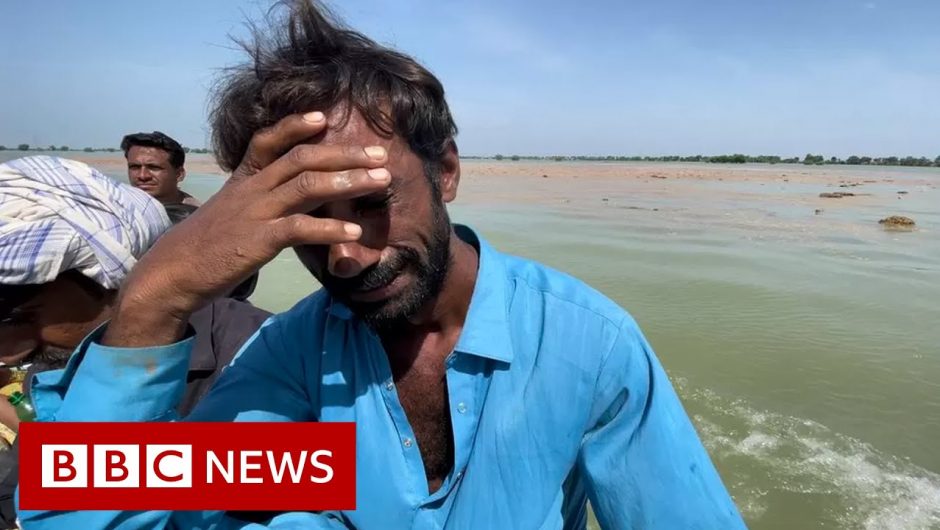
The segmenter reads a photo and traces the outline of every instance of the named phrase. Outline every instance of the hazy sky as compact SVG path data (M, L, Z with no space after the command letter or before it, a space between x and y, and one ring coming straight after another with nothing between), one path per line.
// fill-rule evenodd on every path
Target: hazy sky
M457 140L464 154L710 154L731 153L799 155L808 153L940 156L940 0L673 0L485 1L429 0L348 0L331 4L354 27L419 59L442 79L461 131ZM225 0L91 1L54 0L32 1L0 0L0 145L116 146L124 132L160 129L193 148L206 145L206 94L217 69L242 59L226 38L229 33L244 35L242 20L260 13L268 3Z

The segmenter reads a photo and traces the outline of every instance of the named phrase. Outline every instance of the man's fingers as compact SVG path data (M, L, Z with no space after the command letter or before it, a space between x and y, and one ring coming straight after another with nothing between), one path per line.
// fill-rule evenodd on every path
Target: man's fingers
M296 145L320 133L326 128L327 122L325 115L321 112L312 112L305 114L296 114L287 116L271 126L256 132L251 139L248 149L241 163L232 176L236 179L243 178L253 175L269 165Z
M322 145L301 144L293 147L285 154L269 165L265 170L262 175L258 175L258 184L264 188L270 190L293 179L302 172L307 171L327 172L351 170L361 168L367 169L378 168L386 164L388 155L386 149L380 146Z
M280 219L272 223L271 234L272 239L282 248L304 245L326 245L356 241L361 237L362 231L361 227L353 223L348 223L334 219L318 218L303 214L294 214Z
M268 194L271 208L270 214L277 216L296 213L306 213L328 202L353 198L384 190L390 184L391 174L384 168L359 169L331 172L319 172L307 171L280 185Z

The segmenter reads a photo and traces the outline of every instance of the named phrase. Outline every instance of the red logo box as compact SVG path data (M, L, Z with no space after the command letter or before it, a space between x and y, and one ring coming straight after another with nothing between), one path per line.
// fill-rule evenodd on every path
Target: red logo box
M238 422L216 423L58 423L28 422L20 424L20 508L30 510L261 510L294 511L355 510L355 490L355 423L254 423Z

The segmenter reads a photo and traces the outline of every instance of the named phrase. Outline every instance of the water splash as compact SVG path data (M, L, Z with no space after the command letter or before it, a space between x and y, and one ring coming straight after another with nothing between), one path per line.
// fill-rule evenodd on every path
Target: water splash
M693 415L694 421L751 528L785 528L784 520L794 521L794 528L852 528L904 530L940 528L940 476L899 457L887 454L859 440L839 434L816 422L753 409L743 401L724 398L709 391L684 388L684 381L678 379L677 384Z

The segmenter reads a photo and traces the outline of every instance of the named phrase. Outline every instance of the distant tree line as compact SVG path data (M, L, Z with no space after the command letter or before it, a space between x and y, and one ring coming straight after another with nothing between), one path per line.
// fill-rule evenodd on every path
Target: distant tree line
M23 151L53 151L57 152L62 151L73 151L69 146L57 146L53 145L45 146L30 146L30 144L19 144L16 148L0 145L0 151L12 150ZM108 152L112 153L121 151L120 149L111 147L107 148L98 148L86 147L81 150L86 153L97 152ZM194 148L184 147L185 153L195 153L204 154L212 152L207 148ZM79 151L76 148L74 151Z
M704 155L684 156L573 156L563 155L543 156L515 155L505 156L499 153L492 157L478 156L462 156L467 159L493 159L500 161L507 159L512 161L527 160L572 161L601 161L664 162L697 162L730 164L757 163L775 164L780 163L814 165L865 165L890 166L940 167L940 155L931 160L926 157L905 156L875 157L853 155L843 159L834 156L827 158L822 155L808 153L802 159L798 157L784 157L773 155L764 155L754 156L738 154L708 156ZM73 151L67 146L57 146L53 145L32 147L28 144L19 144L15 149L19 151ZM82 151L87 153L96 152L120 152L117 148L99 148L85 147ZM211 153L210 149L183 147L186 153L206 154ZM0 151L15 150L0 144Z
M624 161L641 162L697 162L730 164L759 163L774 164L781 163L792 164L801 163L807 165L862 165L895 166L940 167L940 155L932 160L925 157L899 157L895 156L885 157L853 156L843 159L834 156L827 158L825 156L808 153L802 159L798 157L784 157L773 155L764 155L754 156L739 154L708 156L704 155L684 156L573 156L563 155L545 156L505 155L497 154L492 157L478 156L462 156L468 159L493 159L500 161L508 159L513 161L524 160L575 161L597 161L620 162Z

